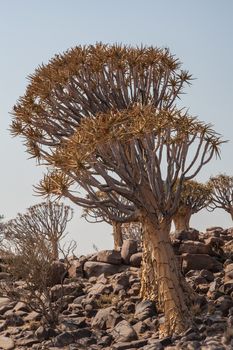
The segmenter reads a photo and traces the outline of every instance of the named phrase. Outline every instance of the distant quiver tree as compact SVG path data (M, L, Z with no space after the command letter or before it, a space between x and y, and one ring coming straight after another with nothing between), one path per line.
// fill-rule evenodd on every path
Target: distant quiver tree
M219 208L224 210L228 213L230 214L232 221L233 219L233 177L224 174L220 174L219 176L213 177L210 178L209 183L212 189L212 199L209 205L209 209L212 210Z
M189 223L192 215L198 212L204 208L210 203L211 197L211 190L210 186L198 182L193 180L189 180L184 182L183 187L181 193L180 201L178 210L173 217L173 219L175 226L175 232L178 233L185 230L188 230L190 227Z

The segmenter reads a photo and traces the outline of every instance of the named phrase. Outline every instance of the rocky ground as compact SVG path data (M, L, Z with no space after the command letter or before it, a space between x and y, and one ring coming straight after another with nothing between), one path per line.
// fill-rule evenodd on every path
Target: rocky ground
M48 329L42 326L40 322L41 315L35 312L30 312L24 303L16 303L4 298L0 298L0 349L37 349L46 350L65 349L69 350L82 349L94 350L101 349L111 350L140 349L147 350L170 349L186 349L191 350L206 349L233 349L233 229L226 230L216 227L208 229L204 234L194 230L181 233L173 238L173 245L187 280L200 295L200 300L193 308L196 327L188 329L183 335L158 339L158 328L163 319L163 315L158 313L154 304L149 301L142 301L139 296L140 284L140 266L142 253L137 251L137 245L135 241L129 240L125 241L121 252L111 251L102 251L90 256L71 259L71 266L69 270L69 275L64 282L63 289L65 300L59 330ZM52 286L54 301L61 296L61 285ZM5 278L2 271L0 278Z

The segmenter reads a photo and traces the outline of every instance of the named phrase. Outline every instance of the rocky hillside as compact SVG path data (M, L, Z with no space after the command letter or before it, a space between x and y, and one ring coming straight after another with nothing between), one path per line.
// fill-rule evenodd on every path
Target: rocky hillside
M135 350L186 349L191 350L206 349L233 349L233 229L225 230L219 227L213 227L202 233L195 230L184 232L172 237L174 247L184 273L188 281L200 295L198 302L193 307L196 327L189 329L183 335L158 339L158 327L164 316L156 311L156 307L152 301L142 301L139 296L140 284L140 268L142 253L138 250L136 241L128 240L124 242L121 252L113 251L101 251L93 255L70 259L71 266L62 286L57 284L52 287L53 301L58 300L64 293L64 301L59 330L50 329L40 324L41 315L36 312L30 312L25 304L18 302L13 302L5 298L0 298L0 349L32 349L49 350L62 349L73 350L78 349ZM0 278L6 277L2 271ZM58 275L62 269L57 268Z

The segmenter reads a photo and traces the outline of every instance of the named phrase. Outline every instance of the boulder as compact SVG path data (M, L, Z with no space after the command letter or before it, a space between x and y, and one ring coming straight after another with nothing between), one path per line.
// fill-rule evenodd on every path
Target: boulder
M88 260L85 258L81 259L78 259L72 260L68 263L70 263L70 266L68 270L68 276L71 278L80 277L84 277L83 267L84 263Z
M14 341L11 338L3 336L0 336L0 348L6 350L14 349L15 347Z
M51 264L50 271L50 276L48 284L50 286L54 286L54 285L62 283L67 274L67 269L64 263L63 263L59 261L55 261Z
M76 283L68 283L70 284L59 285L61 284L56 285L51 288L51 296L53 301L55 301L64 296L72 296L75 298L84 294L82 287L82 286Z
M115 327L121 320L122 322L122 317L117 313L113 307L108 307L104 309L100 309L92 320L91 326L94 328L101 329L111 329Z
M230 264L227 264L229 265L225 266L224 270L225 274L224 281L226 282L233 279L233 263Z
M198 231L194 229L191 229L187 231L182 231L174 234L175 239L182 241L189 240L193 241L197 241L199 238L199 233Z
M186 241L182 243L179 248L179 254L187 253L190 254L211 254L212 250L210 245L205 244L201 242L195 241Z
M136 340L129 342L122 342L114 344L111 349L114 350L125 350L142 349L144 350L144 346L147 344L147 340L142 339L140 340Z
M120 252L115 250L104 250L99 252L98 251L97 257L97 261L99 262L103 262L115 265L120 265L122 261Z
M137 340L137 334L136 332L130 324L125 320L123 320L116 325L112 331L111 334L116 342L118 343L123 342L129 342L135 340Z
M217 272L221 271L222 267L222 264L213 257L210 256L206 254L183 254L182 257L182 270L185 274L186 273L191 270L200 270L204 269L209 270L213 272Z
M129 264L130 262L130 258L133 254L137 253L137 242L136 240L128 239L129 240L124 240L121 250L121 256L125 264Z
M137 304L135 308L135 312L134 317L139 320L142 321L157 314L156 309L154 302L153 302L149 300L143 300Z
M97 277L104 273L105 276L109 276L117 273L123 270L121 265L115 265L107 263L90 261L88 261L84 264L84 268L85 276L89 278L90 277L94 276Z
M141 266L142 258L142 252L137 252L139 253L136 253L132 255L131 254L130 261L130 265L135 267L139 267Z

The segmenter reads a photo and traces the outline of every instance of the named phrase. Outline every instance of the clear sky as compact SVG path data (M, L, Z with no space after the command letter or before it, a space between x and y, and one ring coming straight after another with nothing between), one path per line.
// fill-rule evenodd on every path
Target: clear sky
M32 185L37 183L42 174L42 169L35 166L34 160L29 160L21 141L10 136L8 129L11 118L9 114L18 97L23 94L27 83L26 77L42 62L46 63L55 53L61 52L77 44L88 44L100 41L107 43L146 44L170 48L183 63L183 67L191 72L196 79L183 97L183 104L190 108L190 112L205 121L213 123L217 131L230 141L222 147L221 161L212 160L200 174L199 179L205 181L212 175L224 172L233 176L233 153L232 134L233 118L232 114L233 92L233 0L175 0L52 0L0 0L0 43L1 47L0 66L0 119L1 123L0 134L1 170L0 193L0 211L7 219L12 218L19 212L24 212L28 207L42 200L33 195ZM87 224L80 216L82 210L75 208L75 217L69 227L70 236L78 241L78 253L86 253L93 250L92 246L93 242L99 249L112 248L111 226L99 224ZM218 225L225 227L233 226L227 213L219 211L211 214L204 210L192 218L192 226L204 230L207 226Z

